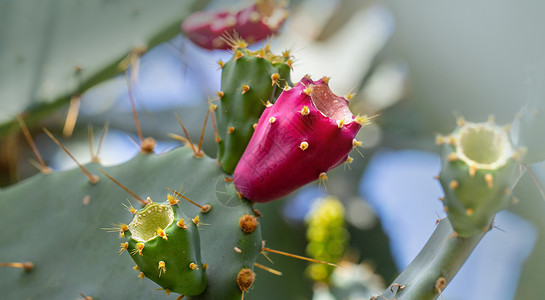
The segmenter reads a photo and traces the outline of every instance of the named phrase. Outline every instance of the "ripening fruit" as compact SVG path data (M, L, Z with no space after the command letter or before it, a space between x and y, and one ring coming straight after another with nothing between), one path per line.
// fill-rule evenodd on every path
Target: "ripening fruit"
M285 89L279 97L274 105L267 107L261 116L251 139L234 172L233 179L238 190L247 199L257 202L268 202L288 194L309 182L319 179L327 180L326 172L346 161L351 150L359 144L354 138L367 118L356 117L350 112L347 99L334 94L327 85L328 78L315 81L306 76L292 89Z

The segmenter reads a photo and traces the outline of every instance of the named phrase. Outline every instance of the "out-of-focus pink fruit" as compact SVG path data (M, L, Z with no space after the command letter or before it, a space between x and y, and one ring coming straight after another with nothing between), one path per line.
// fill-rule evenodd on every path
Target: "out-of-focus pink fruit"
M274 35L287 17L287 10L279 6L273 1L267 1L261 0L250 6L236 12L232 13L228 11L215 11L210 12L206 11L196 12L187 17L181 25L182 30L191 41L202 48L209 49L230 49L231 45L226 41L225 37L236 37L244 40L251 44L265 39L270 36Z

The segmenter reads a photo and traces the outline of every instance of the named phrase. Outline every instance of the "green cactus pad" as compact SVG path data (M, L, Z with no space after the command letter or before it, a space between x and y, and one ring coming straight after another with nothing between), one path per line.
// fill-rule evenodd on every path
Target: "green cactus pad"
M46 175L40 174L0 191L0 226L6 230L0 230L0 262L31 261L35 267L31 272L10 268L0 268L0 289L4 299L77 299L82 294L98 299L165 299L164 292L157 291L158 285L145 278L138 280L139 273L131 268L134 264L128 255L118 255L120 243L126 241L119 238L119 229L113 234L103 230L112 224L131 219L132 214L123 209L122 205L130 196L118 186L100 173L97 169L102 169L136 194L143 198L164 199L168 188L176 189L183 183L183 195L202 205L209 204L212 208L205 214L197 207L183 200L178 204L188 216L199 216L201 221L198 227L201 243L201 261L208 264L207 274L208 282L206 290L195 299L241 299L242 293L237 284L237 273L244 268L253 269L254 262L259 254L262 240L260 225L248 234L242 231L238 221L242 215L253 214L253 208L249 202L240 199L232 189L218 190L218 186L224 184L225 175L214 160L207 157L195 158L190 148L184 147L161 155L140 154L124 164L108 167L92 164L85 165L93 175L101 175L98 183L92 185L78 168ZM166 264L166 275L171 271L169 261L165 260ZM229 207L221 202L230 196ZM174 238L167 227L167 237ZM235 245L242 253L234 252ZM187 296L183 300L194 298Z
M273 55L267 47L254 52L244 48L237 48L232 58L222 66L221 88L219 105L216 109L217 124L219 137L218 146L219 151L218 159L226 173L232 174L250 139L254 131L253 125L258 121L268 101L273 103L282 91L282 87L286 84L290 84L290 69L291 61L289 55L281 56ZM273 84L273 74L278 74L275 79Z
M128 226L129 230L123 233L128 243L127 250L144 276L155 282L166 290L185 295L197 295L202 293L206 287L206 266L201 261L200 241L197 226L181 212L176 212L169 203L163 204L152 202L142 209L136 212L133 220Z
M478 123L466 122L460 119L459 125L450 136L438 138L438 143L443 144L442 155L442 168L439 178L445 192L444 203L446 212L455 232L461 237L468 237L482 231L488 231L496 213L507 206L511 197L511 191L520 176L515 158L518 154L513 148L505 130L492 122Z
M207 276L208 275L209 286L203 294L189 299L218 299L239 300L242 296L242 292L237 284L237 276L241 269L254 269L254 264L261 250L262 242L260 225L257 225L253 231L247 233L242 230L240 222L240 218L246 215L253 215L253 210L246 204L238 207L225 209L221 212L213 208L209 213L201 214L201 220L202 224L200 228L201 238L201 247L203 254L203 261L208 264ZM244 200L241 200L237 198L236 200L248 203ZM226 295L225 291L230 291Z

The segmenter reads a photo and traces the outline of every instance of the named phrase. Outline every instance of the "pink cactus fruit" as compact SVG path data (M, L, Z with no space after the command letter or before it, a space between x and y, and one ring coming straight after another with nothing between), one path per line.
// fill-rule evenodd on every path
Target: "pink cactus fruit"
M233 178L236 188L246 198L255 202L268 202L288 194L302 186L317 179L325 180L327 171L350 159L348 154L354 147L361 144L355 137L362 125L367 121L367 117L356 117L350 112L347 99L335 95L328 86L329 78L325 77L315 82L309 76L305 76L294 88L286 87L273 106L270 103L261 116L251 139L234 172Z
M206 11L196 12L187 17L181 25L182 30L191 41L200 47L211 50L216 49L230 49L232 46L225 37L236 37L244 40L251 44L265 39L270 36L274 35L285 20L287 16L287 10L279 6L275 1L267 0L258 0L256 3L234 13L225 10L221 11Z

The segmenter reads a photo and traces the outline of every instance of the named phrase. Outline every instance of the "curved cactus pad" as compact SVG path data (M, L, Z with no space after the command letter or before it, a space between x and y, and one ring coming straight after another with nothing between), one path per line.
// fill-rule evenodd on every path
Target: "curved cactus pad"
M252 201L259 202L268 202L288 194L300 187L319 178L325 180L327 171L346 161L350 150L354 147L355 137L365 120L364 118L355 117L350 113L347 100L332 93L327 84L328 78L313 81L306 75L295 87L285 89L274 105L270 105L262 114L252 137L233 175L234 183L243 196Z
M140 272L132 269L134 264L128 255L119 255L119 245L140 258L138 241L132 245L123 245L127 241L118 237L122 229L126 238L130 238L128 230L132 225L114 225L112 234L103 229L119 222L129 223L133 216L121 206L131 196L102 175L97 184L90 184L87 179L77 168L68 171L35 176L0 192L0 226L6 230L0 230L0 262L31 261L36 268L29 272L13 268L1 268L0 290L5 299L77 299L81 294L98 299L165 299L164 292L157 291L158 285L145 278L138 280ZM253 264L261 249L261 230L258 223L252 232L243 231L239 222L241 216L254 214L248 202L239 199L236 193L227 189L218 190L224 185L224 174L215 161L209 158L195 158L191 150L185 147L160 155L141 154L121 165L106 168L93 163L86 166L92 174L101 174L96 170L101 168L141 198L163 199L167 198L167 188L177 189L183 183L183 195L202 205L208 204L212 208L204 213L197 207L181 199L177 205L191 218L198 216L198 226L189 218L184 218L186 225L200 235L201 262L194 256L196 266L202 271L206 262L208 268L205 272L208 278L205 291L195 298L187 296L183 299L241 299L242 293L237 284L237 276L241 269L253 269ZM152 262L158 277L167 280L170 272L175 272L171 257L161 258L155 253L157 261ZM168 220L156 219L157 227L163 230L168 240L161 238L151 238L154 243L175 242L177 237L166 224ZM138 231L139 239L146 240L155 234L147 229ZM144 259L154 247L150 240L142 249ZM173 217L177 222L182 216L178 211ZM196 243L195 234L187 242ZM186 270L199 272L188 265ZM234 252L235 245L242 253ZM132 206L127 205L133 213ZM229 206L224 205L229 200Z

